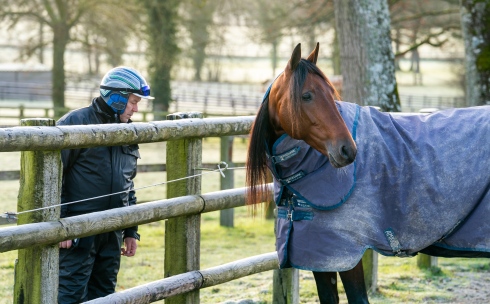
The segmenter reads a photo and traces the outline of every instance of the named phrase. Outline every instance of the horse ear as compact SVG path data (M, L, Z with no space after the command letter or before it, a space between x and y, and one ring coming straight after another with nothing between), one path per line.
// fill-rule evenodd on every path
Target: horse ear
M294 49L291 57L288 63L287 67L292 71L294 71L299 63L301 59L301 43L299 43Z
M308 57L307 60L315 64L316 64L318 58L319 48L319 43L318 41L315 48Z

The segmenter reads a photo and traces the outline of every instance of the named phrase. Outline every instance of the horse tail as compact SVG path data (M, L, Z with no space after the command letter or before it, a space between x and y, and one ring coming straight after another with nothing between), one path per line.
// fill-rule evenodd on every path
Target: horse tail
M254 205L263 201L271 192L265 184L271 180L268 176L266 149L266 144L272 131L271 125L269 121L268 103L268 99L267 97L259 109L251 130L250 135L247 159L246 173L247 197L247 205Z

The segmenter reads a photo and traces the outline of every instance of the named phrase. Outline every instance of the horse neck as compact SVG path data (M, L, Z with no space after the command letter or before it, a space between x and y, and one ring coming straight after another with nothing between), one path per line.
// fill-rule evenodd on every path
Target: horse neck
M284 134L286 133L284 129L282 128L278 115L274 112L269 109L268 117L269 121L269 124L273 132L271 132L269 140L270 140L269 144L273 144L276 140Z

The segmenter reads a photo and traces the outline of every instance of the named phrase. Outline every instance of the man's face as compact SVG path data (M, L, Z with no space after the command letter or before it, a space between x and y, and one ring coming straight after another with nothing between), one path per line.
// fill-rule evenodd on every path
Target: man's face
M127 123L131 117L135 112L138 112L138 103L141 99L141 97L139 97L133 94L130 94L128 100L124 113L120 115L120 119L122 123Z

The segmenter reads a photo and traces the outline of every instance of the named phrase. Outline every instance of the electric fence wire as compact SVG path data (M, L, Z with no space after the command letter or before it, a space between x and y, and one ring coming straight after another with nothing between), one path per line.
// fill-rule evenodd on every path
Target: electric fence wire
M247 167L237 167L229 168L227 162L222 161L217 164L217 169L201 168L195 168L194 170L208 171L210 172L201 173L188 176L176 179L169 181L162 182L136 188L94 197L79 200L65 203L52 205L34 209L26 210L19 212L4 212L6 213L0 216L7 219L16 219L18 215L52 208L60 206L65 205L73 204L110 196L125 193L132 191L136 191L161 185L179 181L187 179L194 178L208 174L219 172L224 179L225 177L224 171L229 170L244 169Z

